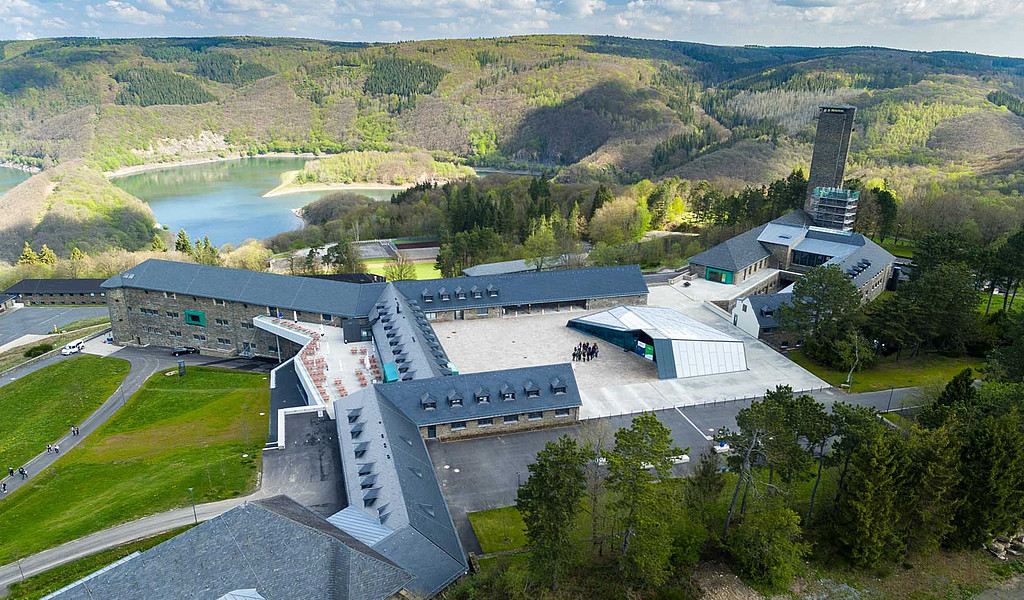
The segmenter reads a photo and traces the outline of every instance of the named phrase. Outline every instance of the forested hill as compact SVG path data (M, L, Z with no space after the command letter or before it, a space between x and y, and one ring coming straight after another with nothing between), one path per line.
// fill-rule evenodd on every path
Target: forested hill
M427 150L436 158L476 165L559 169L556 181L626 183L669 176L717 180L728 187L770 181L808 162L813 120L818 104L844 101L860 108L853 150L852 173L916 181L942 173L963 173L1001 153L1024 147L1024 60L948 52L922 53L872 48L721 47L689 43L586 36L525 36L482 40L443 40L371 45L295 39L238 38L100 39L78 38L0 42L0 159L49 169L60 164L96 172L153 162L276 151ZM22 203L17 194L4 203L46 207L38 197ZM54 187L36 184L25 188L34 194ZM93 218L85 206L75 214L82 219Z

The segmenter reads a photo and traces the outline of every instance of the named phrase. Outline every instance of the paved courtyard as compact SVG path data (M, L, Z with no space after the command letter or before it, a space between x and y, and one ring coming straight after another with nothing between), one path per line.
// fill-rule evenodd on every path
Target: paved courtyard
M731 286L700 280L687 287L681 285L651 287L648 305L670 308L744 342L748 370L740 372L659 381L654 364L605 342L566 327L567 320L598 311L567 311L537 315L435 323L434 327L451 360L461 372L477 372L571 361L571 350L581 341L597 343L602 350L597 361L572 364L584 400L580 418L587 419L760 396L767 390L781 384L791 385L797 391L815 390L828 387L826 383L761 342L736 327L723 315L704 304L708 298L729 298L741 294L748 286Z

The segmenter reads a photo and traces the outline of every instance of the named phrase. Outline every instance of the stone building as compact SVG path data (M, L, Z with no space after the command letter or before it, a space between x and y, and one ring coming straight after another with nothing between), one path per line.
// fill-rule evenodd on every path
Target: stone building
M388 285L410 301L417 303L428 321L471 319L546 312L582 310L625 304L646 304L647 288L637 266L575 269L487 276L359 284L150 259L104 282L115 343L132 345L193 346L208 354L228 356L236 355L286 358L294 354L297 347L278 347L278 337L254 328L253 317L272 316L296 321L345 327L347 341L371 339L370 314Z
M17 302L27 305L100 305L105 304L105 290L102 286L104 279L25 279L8 288L2 293L14 296Z
M810 173L808 177L808 203L805 207L810 213L810 195L818 188L842 188L856 112L856 108L848 105L820 106L817 121L816 135L813 148Z

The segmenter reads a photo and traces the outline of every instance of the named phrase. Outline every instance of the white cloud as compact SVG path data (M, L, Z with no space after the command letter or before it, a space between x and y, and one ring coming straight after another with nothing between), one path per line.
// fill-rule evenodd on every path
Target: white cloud
M108 0L107 2L97 5L90 5L86 7L86 14L91 18L99 21L116 22L138 25L154 25L163 24L166 20L164 16L142 10L131 4L114 0Z
M66 29L70 27L70 25L67 21L62 18L58 17L51 17L43 20L41 24L45 27L51 29Z
M402 32L400 31L408 30L408 28L403 27L402 22L395 20L384 20L378 22L378 25L381 30L393 33Z
M568 14L573 17L581 18L591 16L598 12L605 10L608 6L604 0L563 0L562 4L568 8Z
M357 31L362 29L363 25L360 19L356 18L351 18L348 23L348 28L352 29Z
M34 17L43 14L43 10L34 4L25 0L0 0L0 17L6 17L10 15L25 17Z
M142 4L155 11L167 13L168 12L172 12L173 10L166 0L141 0Z

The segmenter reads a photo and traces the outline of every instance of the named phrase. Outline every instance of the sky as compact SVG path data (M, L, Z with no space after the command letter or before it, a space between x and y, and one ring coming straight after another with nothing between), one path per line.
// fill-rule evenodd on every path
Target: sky
M392 41L441 38L488 37L535 33L591 33L736 45L750 44L820 46L870 45L921 50L960 50L1024 58L1024 0L27 0L0 0L0 39L25 39L60 36L124 37L246 35L282 36L354 41Z

